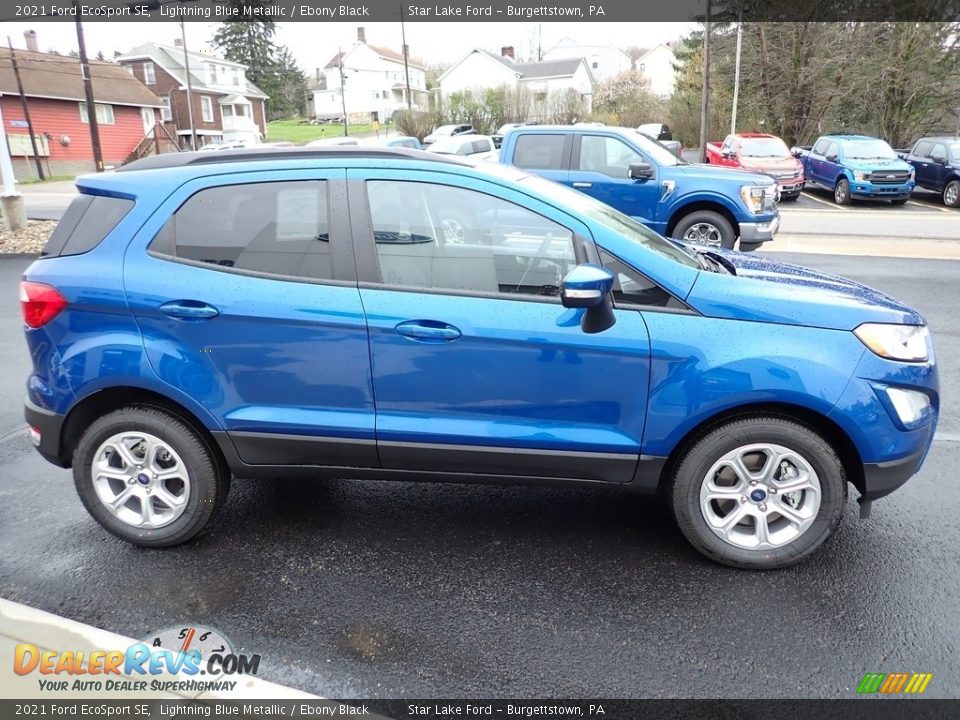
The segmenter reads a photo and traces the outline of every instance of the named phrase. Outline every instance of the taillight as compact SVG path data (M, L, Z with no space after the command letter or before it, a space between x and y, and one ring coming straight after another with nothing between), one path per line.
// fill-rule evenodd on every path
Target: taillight
M58 315L68 305L67 301L57 289L49 285L25 281L20 283L20 298L24 320L27 326L34 328L42 327Z

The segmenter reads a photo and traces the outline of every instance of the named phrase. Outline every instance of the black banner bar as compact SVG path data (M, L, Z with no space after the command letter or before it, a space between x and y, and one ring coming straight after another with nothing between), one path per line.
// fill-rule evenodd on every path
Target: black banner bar
M239 19L268 19L278 22L387 22L399 20L402 6L407 22L617 22L703 21L709 0L676 0L650 2L646 0L461 0L418 1L400 0L142 0L82 0L75 5L73 0L4 0L0 5L0 21L58 22L72 21L77 17L86 22L158 22L169 21L220 22ZM742 20L746 22L953 21L960 20L960 0L732 0L710 0L710 18L717 22Z

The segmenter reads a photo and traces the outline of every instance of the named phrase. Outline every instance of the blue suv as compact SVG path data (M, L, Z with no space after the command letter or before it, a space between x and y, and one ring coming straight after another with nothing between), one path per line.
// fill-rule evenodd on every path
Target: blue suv
M937 371L927 327L918 312L874 290L843 279L745 254L669 241L589 196L515 169L411 151L361 148L272 149L167 155L135 162L116 173L79 178L79 193L22 283L21 296L32 369L25 411L38 451L57 466L71 467L81 502L107 530L135 544L156 547L179 544L200 533L224 502L232 477L310 476L617 485L666 498L683 533L698 550L716 561L748 569L782 567L814 552L838 527L850 482L859 492L863 513L920 469L934 434L939 406Z

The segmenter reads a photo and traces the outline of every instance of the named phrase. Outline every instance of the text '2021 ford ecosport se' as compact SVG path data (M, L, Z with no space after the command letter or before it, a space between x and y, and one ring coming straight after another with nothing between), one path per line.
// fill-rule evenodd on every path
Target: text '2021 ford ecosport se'
M896 489L920 468L934 435L939 405L937 372L927 327L919 313L880 293L844 279L735 252L679 246L588 196L516 170L398 149L238 150L166 156L135 162L120 173L79 178L79 192L38 260L26 271L20 294L34 371L28 382L26 416L39 451L57 466L72 467L78 493L90 513L109 531L140 546L170 546L196 536L224 501L231 478L288 475L517 482L608 483L666 496L684 536L707 557L750 569L785 566L815 551L838 526L850 482L866 505Z

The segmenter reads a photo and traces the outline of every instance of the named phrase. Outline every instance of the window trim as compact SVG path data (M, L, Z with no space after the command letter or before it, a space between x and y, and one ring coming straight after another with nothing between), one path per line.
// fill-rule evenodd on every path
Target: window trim
M152 61L145 61L143 64L144 84L149 85L156 85L156 77L155 66Z
M574 259L577 265L588 262L599 263L599 252L592 238L586 236L567 223L560 222L513 200L502 197L494 193L492 183L489 191L461 185L456 182L463 177L451 174L441 179L432 173L428 176L412 173L404 177L397 177L366 171L364 177L350 177L347 182L351 224L357 276L357 286L361 288L446 296L469 297L560 304L559 296L544 296L523 294L394 285L383 281L374 237L367 185L371 181L411 182L425 184L443 185L450 188L470 190L516 206L541 217L571 232L574 252ZM545 201L528 196L545 206L554 207ZM588 232L589 227L581 223ZM565 214L560 208L553 208Z

